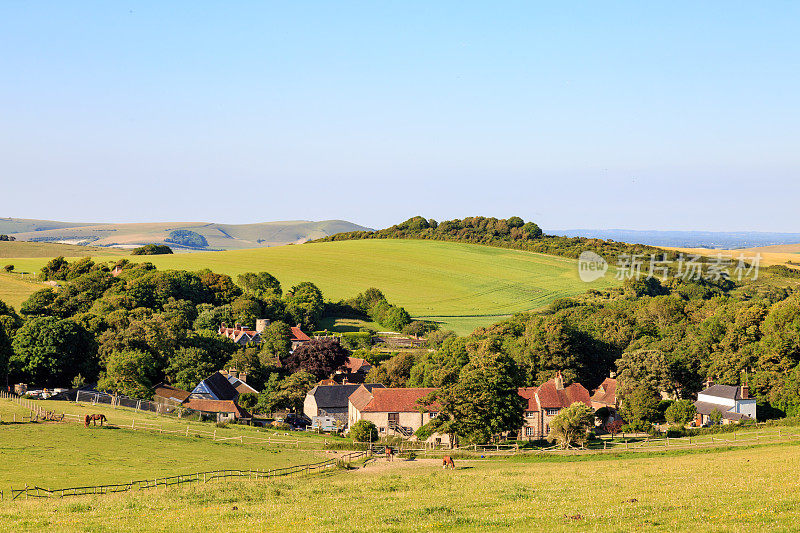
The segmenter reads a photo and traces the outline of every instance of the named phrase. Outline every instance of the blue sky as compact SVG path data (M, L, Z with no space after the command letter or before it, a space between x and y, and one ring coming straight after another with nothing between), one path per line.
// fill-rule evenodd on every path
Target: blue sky
M800 36L800 4L787 2L675 2L643 7L643 3L407 2L237 2L0 2L0 216L114 222L188 220L239 223L275 220L340 218L379 228L418 214L441 220L472 215L521 216L546 228L597 228L800 231Z

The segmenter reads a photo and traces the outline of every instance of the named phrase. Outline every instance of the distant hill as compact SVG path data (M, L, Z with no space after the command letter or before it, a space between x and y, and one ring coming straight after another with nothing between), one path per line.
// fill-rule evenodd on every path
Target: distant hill
M662 247L701 248L724 249L749 248L778 245L793 244L800 242L800 233L754 232L720 232L698 231L657 231L614 229L569 229L565 230L545 230L546 234L570 237L584 237L602 239L609 239L620 242L633 243Z
M174 251L216 251L263 247L299 243L328 236L340 232L359 231L369 229L349 222L340 220L314 221L282 221L240 225L197 222L174 222L111 224L85 224L8 218L0 220L0 232L14 236L17 240L108 247L131 248L152 243L169 245Z
M95 224L83 222L65 222L45 220L13 218L4 218L0 217L0 234L12 234L26 232L32 232L56 229L61 229L73 227L90 226Z

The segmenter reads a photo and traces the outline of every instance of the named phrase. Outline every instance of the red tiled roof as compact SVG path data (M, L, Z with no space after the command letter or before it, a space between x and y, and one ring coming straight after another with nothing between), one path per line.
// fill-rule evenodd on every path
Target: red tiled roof
M351 372L357 372L364 367L372 367L365 359L352 357L348 357L347 361L343 366Z
M200 399L192 398L183 402L184 407L197 411L212 413L235 413L236 418L248 418L251 416L245 410L238 406L232 400L222 400Z
M606 378L598 388L594 392L590 401L611 406L616 406L616 396L617 380L613 378Z
M373 398L372 393L363 385L359 387L349 396L348 401L353 404L354 408L359 411L363 411L364 407L366 407Z
M372 399L359 411L368 412L418 412L422 409L426 411L438 410L439 406L435 403L430 406L430 409L424 409L416 402L437 389L433 388L374 388L371 393Z
M307 341L312 340L298 327L291 327L292 339L294 341Z
M518 393L520 396L528 401L526 411L537 411L538 407L536 401L535 394L538 388L539 387L522 387L524 388L519 388Z
M181 390L166 384L160 384L155 387L154 392L155 396L170 399L175 399L179 401L182 401L189 397L191 393L187 391Z
M528 400L527 411L537 411L548 408L566 408L576 402L581 402L590 407L591 407L591 401L588 391L580 383L574 383L562 389L556 389L555 379L551 379L544 383L538 387L528 387L519 389L518 394L522 397Z

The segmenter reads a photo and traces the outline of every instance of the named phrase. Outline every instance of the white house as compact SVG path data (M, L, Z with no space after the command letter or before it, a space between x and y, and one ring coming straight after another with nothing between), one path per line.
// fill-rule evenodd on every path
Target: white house
M749 397L749 388L747 384L740 386L718 385L710 381L706 383L707 388L698 394L698 399L694 404L697 410L696 421L697 426L709 423L709 415L716 410L722 414L721 423L726 424L749 419L756 420L756 400Z

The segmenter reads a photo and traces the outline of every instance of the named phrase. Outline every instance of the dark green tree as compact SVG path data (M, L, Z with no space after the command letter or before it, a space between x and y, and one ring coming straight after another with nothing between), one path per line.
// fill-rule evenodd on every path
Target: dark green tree
M106 363L106 370L102 373L98 382L98 389L132 397L146 399L152 397L152 388L159 371L159 364L150 352L134 350L112 352L108 357Z
M68 319L61 320L51 317L29 319L16 333L12 342L13 354L11 361L12 373L18 378L37 385L51 386L65 386L79 372L86 376L97 376L96 346L90 334L74 322Z
M378 431L376 425L370 421L361 419L354 423L349 430L349 436L357 442L378 442Z
M494 436L507 431L517 431L522 425L524 408L523 400L518 393L519 379L516 365L511 357L496 353L477 353L461 371L457 382L435 391L426 401L430 409L439 409L439 415L425 426L428 432L436 432L449 434L453 443L457 436L469 442L486 443Z

